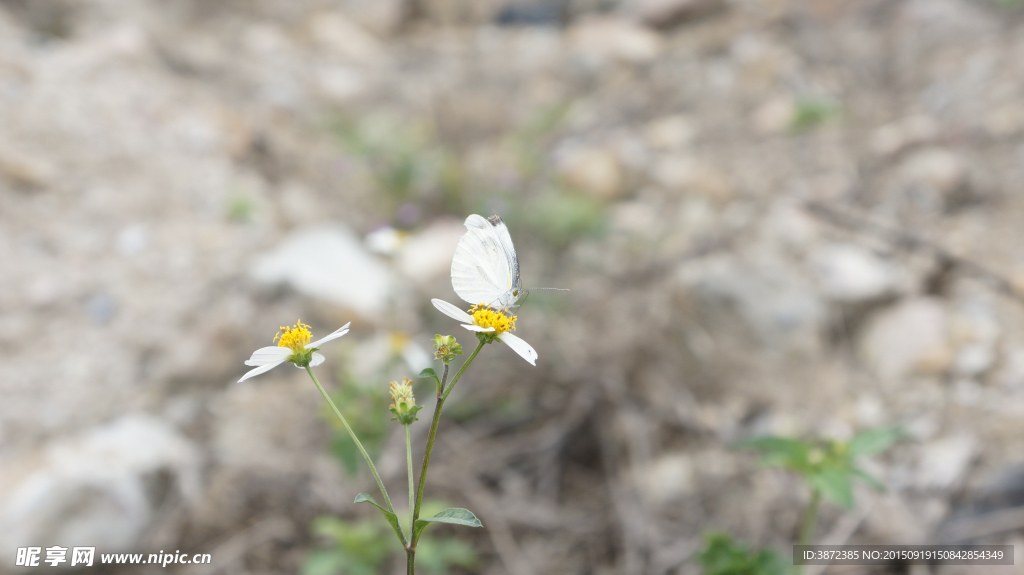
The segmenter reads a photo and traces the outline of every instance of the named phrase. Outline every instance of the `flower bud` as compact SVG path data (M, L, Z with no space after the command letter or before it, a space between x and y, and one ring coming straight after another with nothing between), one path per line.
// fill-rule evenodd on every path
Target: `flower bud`
M394 382L390 382L390 392L393 402L388 410L395 416L391 420L396 420L404 425L408 425L418 420L416 414L422 407L415 404L412 386L412 381L408 378L403 378L402 383Z
M462 347L453 336L447 335L442 336L438 334L434 337L435 358L441 360L446 364L453 360L455 355L463 355Z

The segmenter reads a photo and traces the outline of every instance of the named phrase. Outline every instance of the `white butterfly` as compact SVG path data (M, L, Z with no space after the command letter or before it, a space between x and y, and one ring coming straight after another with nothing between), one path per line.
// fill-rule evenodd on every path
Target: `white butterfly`
M453 289L459 297L470 304L485 304L497 309L506 310L514 306L526 294L521 285L518 260L508 229L500 217L496 214L487 218L474 214L467 217L465 224L468 231L460 238L452 261L451 274Z
M467 232L460 239L454 255L451 271L453 288L459 297L474 306L467 312L443 300L431 299L432 304L444 314L463 323L463 327L474 332L492 334L532 365L536 365L538 354L531 345L511 332L515 330L515 317L510 311L527 293L521 286L517 256L507 228L499 216L493 215L486 219L479 215L469 215L465 221Z

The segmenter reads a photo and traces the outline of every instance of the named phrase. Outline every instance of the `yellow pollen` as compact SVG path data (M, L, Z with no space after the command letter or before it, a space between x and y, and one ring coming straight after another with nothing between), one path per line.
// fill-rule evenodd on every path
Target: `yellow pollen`
M495 335L515 330L516 315L507 315L501 311L493 310L485 304L478 304L470 308L469 312L473 317L474 324L481 327L486 328L493 327Z
M295 352L303 351L311 339L311 333L308 325L304 324L299 319L295 326L284 326L280 327L281 333L277 334L274 339L278 346L292 349Z

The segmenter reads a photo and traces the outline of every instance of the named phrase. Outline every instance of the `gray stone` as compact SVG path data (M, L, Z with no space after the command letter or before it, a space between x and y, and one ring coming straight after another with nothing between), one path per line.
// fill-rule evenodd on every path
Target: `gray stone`
M668 503L693 491L696 487L696 473L692 455L687 452L677 452L663 455L644 467L634 469L633 479L638 490L649 504L657 506Z
M994 307L985 297L962 300L956 307L950 321L950 338L957 347L953 367L956 374L966 377L975 377L984 374L995 364L996 352L1002 332Z
M405 17L409 0L345 0L344 4L345 10L345 15L351 18L353 22L361 26L369 32L382 37L389 36L399 31Z
M929 443L921 449L916 475L916 486L922 489L947 489L953 486L962 479L977 452L977 443L973 436L961 434L944 437Z
M5 147L0 147L0 181L6 180L18 188L37 189L48 187L54 179L56 172L53 166L48 163L42 155L33 156L23 153L18 153Z
M866 362L881 377L889 381L899 381L914 373L939 373L947 371L952 360L947 332L948 314L940 299L929 297L921 297L901 302L880 312L868 322L860 342L860 350Z
M381 42L370 33L338 12L322 12L314 15L309 22L309 30L311 38L323 49L331 54L352 62L358 62L364 65L379 61L386 53Z
M389 294L394 285L394 278L387 266L369 254L352 231L342 225L324 225L294 232L269 251L257 257L250 267L250 274L256 281L267 284L287 284L301 294L342 307L370 320L380 316L386 307Z
M639 16L645 24L657 28L665 29L699 20L723 11L729 6L725 0L643 0L639 2Z
M647 142L653 149L667 150L676 149L691 143L696 138L698 131L694 122L689 116L679 114L657 118L648 123L644 130L644 135Z
M824 296L834 301L847 302L869 301L897 293L907 285L907 278L896 266L860 246L852 244L827 244L815 250L812 256L813 268Z
M565 151L559 161L559 174L563 182L570 188L604 200L612 200L624 193L624 176L620 161L616 154L603 147L582 147Z
M169 475L173 491L185 501L194 500L200 492L199 453L192 443L163 421L147 415L129 415L108 424L54 442L45 449L41 457L31 455L4 465L0 481L5 488L0 491L0 557L7 561L20 545L88 545L111 551L136 551L141 537L168 495L158 488L161 472Z
M792 125L797 109L796 101L788 95L781 95L769 99L765 101L755 109L751 117L751 123L756 131L763 134L774 134L783 132L789 129Z
M875 153L882 156L888 156L896 154L912 146L928 142L935 139L939 133L939 126L935 120L928 116L922 115L912 115L884 125L876 129L872 134L870 140L870 146Z
M467 231L462 222L455 219L443 219L433 223L426 228L408 236L397 253L397 267L407 277L421 283L442 277L450 277L451 261L459 238Z
M576 56L597 65L616 61L637 64L649 63L657 58L661 50L661 41L657 34L643 27L621 18L605 17L593 17L583 19L573 25L567 32L568 43Z
M657 183L673 194L692 194L720 205L728 202L734 196L734 189L729 177L715 166L704 164L683 153L670 153L656 160L654 164L652 176Z
M969 194L969 175L966 163L961 157L948 149L940 148L925 148L915 152L904 161L900 168L904 188L911 196L915 203L945 209L952 207L963 201Z
M727 314L738 313L758 342L766 346L781 349L817 350L821 343L821 335L825 319L825 306L808 282L801 281L798 273L780 263L763 263L757 266L748 265L726 258L717 258L698 265L692 264L682 267L677 278L702 305L702 312L710 314L709 321L713 324L729 325Z

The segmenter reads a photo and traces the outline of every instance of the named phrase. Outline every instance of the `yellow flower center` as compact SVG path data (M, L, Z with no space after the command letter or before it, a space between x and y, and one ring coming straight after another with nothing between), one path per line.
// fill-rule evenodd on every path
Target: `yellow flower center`
M480 327L487 328L493 327L495 335L515 330L516 315L507 315L501 311L493 310L485 304L479 304L470 308L469 312L473 317L474 324Z
M277 334L274 339L278 346L292 349L296 353L304 351L305 347L311 340L311 333L308 325L304 324L299 319L295 326L284 326L280 327L281 333Z

